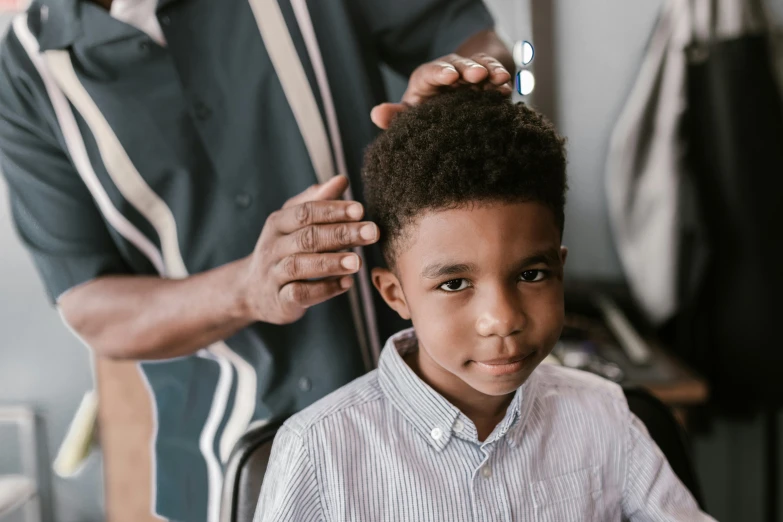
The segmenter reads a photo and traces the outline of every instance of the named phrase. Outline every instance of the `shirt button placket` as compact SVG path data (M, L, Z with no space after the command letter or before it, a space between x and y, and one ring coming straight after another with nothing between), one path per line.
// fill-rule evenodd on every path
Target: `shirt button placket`
M193 106L195 116L200 120L204 120L208 119L211 115L211 111L207 105L200 101L196 101Z
M239 192L241 193L236 194L234 200L236 205L240 208L249 208L252 203L252 197L248 194L244 192Z

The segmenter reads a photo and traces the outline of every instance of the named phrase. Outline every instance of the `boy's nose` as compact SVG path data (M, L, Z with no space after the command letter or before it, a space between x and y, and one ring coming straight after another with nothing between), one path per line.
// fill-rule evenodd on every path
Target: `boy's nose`
M519 296L506 291L500 291L491 296L482 307L476 322L476 330L482 337L494 336L507 337L523 330L527 319L523 311Z

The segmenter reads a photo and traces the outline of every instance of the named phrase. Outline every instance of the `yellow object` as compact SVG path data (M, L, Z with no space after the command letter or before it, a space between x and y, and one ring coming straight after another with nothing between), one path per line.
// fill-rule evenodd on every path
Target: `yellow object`
M54 472L59 476L65 478L71 477L78 473L91 451L95 437L98 407L98 400L97 393L93 390L85 394L65 436L53 465Z

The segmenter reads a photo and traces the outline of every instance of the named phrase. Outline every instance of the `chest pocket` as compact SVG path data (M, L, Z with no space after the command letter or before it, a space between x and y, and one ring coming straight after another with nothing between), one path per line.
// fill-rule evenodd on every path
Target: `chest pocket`
M601 466L594 466L556 477L547 479L532 483L530 487L534 505L537 522L601 522L602 492L602 481Z

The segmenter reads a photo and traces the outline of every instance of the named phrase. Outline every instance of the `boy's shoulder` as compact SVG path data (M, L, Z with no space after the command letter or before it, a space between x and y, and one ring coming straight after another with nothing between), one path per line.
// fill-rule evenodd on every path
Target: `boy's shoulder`
M535 371L538 376L540 389L538 397L557 396L563 397L576 396L593 399L593 401L587 401L598 406L610 404L623 412L627 410L627 403L623 390L618 384L591 373L554 364L542 364Z
M308 431L328 419L338 415L343 415L372 404L383 399L384 395L378 383L377 370L373 370L338 389L297 413L293 415L285 422L285 426L301 437Z

